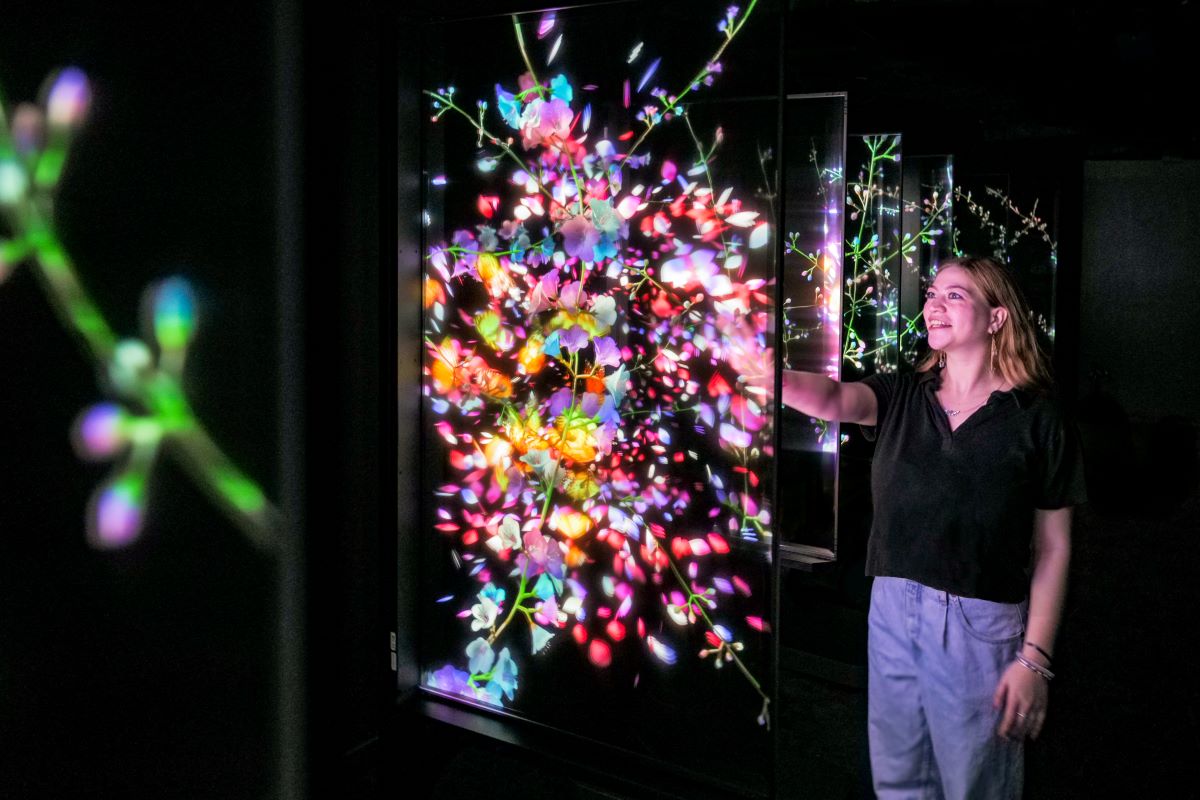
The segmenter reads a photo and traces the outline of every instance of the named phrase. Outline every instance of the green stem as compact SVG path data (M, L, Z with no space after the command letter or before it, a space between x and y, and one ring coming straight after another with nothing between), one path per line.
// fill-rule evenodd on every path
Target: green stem
M697 602L696 599L704 596L695 594L692 590L691 586L681 573L670 550L665 547L662 541L658 545L663 548L669 567L682 588L688 593L688 604L697 608L708 627L715 633L715 624L708 615L702 602ZM760 684L749 671L735 651L730 650L733 660L752 686L764 700L769 702L769 698L762 689ZM651 536L656 535L651 532Z
M449 96L428 90L422 90L428 95L443 103L446 110L452 110L464 117L479 134L498 146L505 155L512 160L533 179L542 193L553 202L557 202L551 193L536 175L536 171L523 161L508 144L490 132L478 121L455 103Z
M726 49L740 31L756 6L758 0L751 0L746 10L737 23L727 30L726 39L682 92L664 106L662 111L663 115L673 112L694 87L708 75L708 66L719 61ZM630 158L634 154L656 125L653 120L648 118L646 128L634 142L621 161L616 174L616 181L619 187L621 171Z
M147 380L138 384L136 399L142 406L164 419L170 432L169 444L191 477L212 497L230 520L259 548L270 552L276 545L277 512L269 505L258 486L234 465L194 417L176 376L161 368L156 368ZM49 222L31 213L25 236L34 248L34 266L52 304L65 327L74 330L102 374L108 368L116 348L117 336L82 285L66 251Z
M520 52L533 81L535 87L539 94L543 94L543 90L527 53L520 24L517 15L513 13L512 18L515 34Z

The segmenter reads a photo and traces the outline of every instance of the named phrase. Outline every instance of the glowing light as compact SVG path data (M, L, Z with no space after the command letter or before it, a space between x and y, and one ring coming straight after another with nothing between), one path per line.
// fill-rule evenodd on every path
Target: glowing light
M6 205L15 203L23 197L28 187L28 178L24 169L13 159L0 155L0 204Z
M120 341L114 351L112 362L109 366L109 378L118 390L128 394L136 394L138 387L151 375L154 364L154 358L149 348L141 340L128 339Z
M71 67L62 70L54 81L48 93L46 105L46 117L49 124L56 127L75 127L86 114L91 102L91 89L85 74L81 69Z
M637 91L641 91L650 80L655 73L661 61L661 58L656 58L648 67L637 86Z
M92 406L84 412L75 426L75 440L77 453L86 458L95 459L109 458L128 443L126 428L127 415L121 407L112 403L103 403Z
M130 474L120 478L101 490L94 501L94 510L89 530L89 539L93 546L102 549L115 549L127 546L137 539L141 532L145 483L141 475Z
M165 350L181 350L185 348L194 333L196 326L195 297L188 282L182 278L174 277L162 281L154 292L153 303L153 326L157 343Z
M593 639L590 643L588 649L588 657L590 662L595 666L599 668L606 668L611 665L612 659L612 651L610 646L602 640L598 639Z

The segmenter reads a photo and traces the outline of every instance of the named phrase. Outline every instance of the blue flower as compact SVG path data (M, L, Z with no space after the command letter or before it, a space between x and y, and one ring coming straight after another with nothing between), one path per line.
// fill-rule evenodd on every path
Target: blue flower
M571 102L573 98L573 89L565 76L561 74L551 80L551 97L560 99L567 103Z
M497 106L505 122L511 127L515 129L519 128L522 110L520 101L516 100L514 95L505 91L499 84L496 84L497 100Z
M486 673L491 669L495 659L495 655L490 645L485 638L480 637L474 640L466 649L469 660L468 668L471 674L476 675Z
M508 700L512 701L517 685L517 679L518 669L516 664L512 659L507 647L501 650L496 664L492 671L493 676L487 687L490 691L494 686L502 691Z
M502 604L506 595L505 589L496 586L490 581L479 594L480 599L485 598L490 599L498 605Z

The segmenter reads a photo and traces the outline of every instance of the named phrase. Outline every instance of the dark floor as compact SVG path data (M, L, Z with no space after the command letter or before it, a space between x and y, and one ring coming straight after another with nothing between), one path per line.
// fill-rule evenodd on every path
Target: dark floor
M1184 500L1156 503L1157 514L1099 510L1087 505L1077 513L1070 590L1055 657L1057 676L1051 688L1048 720L1039 741L1027 745L1026 798L1155 797L1200 797L1192 771L1200 761L1200 694L1194 658L1200 653L1200 627L1194 619L1196 578L1200 573L1200 494L1194 487ZM860 798L871 796L866 748L864 690L787 668L781 672L779 797ZM446 755L426 791L430 797L547 798L618 798L642 796L608 785L604 775L584 777L551 767L517 747L498 751L486 745L467 744L461 752ZM371 776L362 782L363 796L374 795L375 780Z

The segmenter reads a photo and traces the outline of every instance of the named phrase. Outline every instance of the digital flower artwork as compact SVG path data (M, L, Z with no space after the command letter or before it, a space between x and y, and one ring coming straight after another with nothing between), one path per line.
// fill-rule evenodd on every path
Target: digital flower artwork
M423 289L426 351L423 388L445 480L436 487L435 529L472 589L437 600L465 644L458 658L425 671L425 687L493 706L519 708L528 663L554 647L574 646L595 672L640 658L670 669L707 664L745 681L757 698L752 714L769 726L768 693L744 656L749 638L769 635L768 599L740 569L751 553L759 565L769 558L772 527L769 500L773 407L774 231L766 204L715 182L712 167L722 131L714 131L712 148L701 145L689 118L688 101L720 77L723 57L755 10L730 7L717 25L715 54L675 93L654 83L660 61L632 50L641 81L583 84L562 66L540 76L530 61L523 24L513 17L515 41L527 68L523 74L500 76L491 96L462 102L453 86L429 91L434 124L470 125L482 150L476 168L490 180L469 208L448 208L448 240L428 242ZM696 148L692 164L655 156L652 133L669 123L691 132ZM618 97L640 131L616 132L591 100L605 90ZM553 62L563 38L553 11L537 22L537 37L555 42L546 61ZM430 192L440 192L447 178L430 175Z

